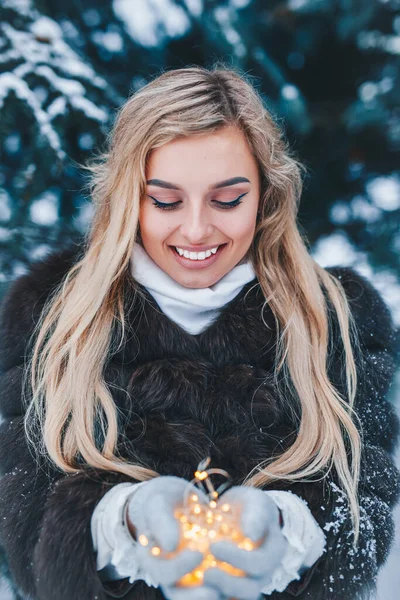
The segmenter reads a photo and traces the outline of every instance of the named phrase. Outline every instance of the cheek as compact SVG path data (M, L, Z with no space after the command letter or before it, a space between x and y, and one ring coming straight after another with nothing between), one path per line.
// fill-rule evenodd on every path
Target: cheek
M142 240L163 241L168 235L168 230L171 228L167 220L162 218L162 215L158 215L152 208L147 205L140 209L139 222Z
M221 225L221 230L225 232L228 237L237 242L247 242L249 238L253 238L256 223L254 218L251 216L247 216L239 215L234 218L228 219L230 218L225 219L223 225Z

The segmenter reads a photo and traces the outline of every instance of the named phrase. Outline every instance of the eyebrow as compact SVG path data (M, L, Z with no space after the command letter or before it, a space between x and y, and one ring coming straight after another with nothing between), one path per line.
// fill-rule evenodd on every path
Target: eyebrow
M210 185L208 189L211 190L234 185L238 183L244 183L242 182L250 183L249 179L242 177L234 177L229 179L218 182ZM179 190L183 191L183 188L177 184L176 184L159 179L151 179L146 181L146 184L173 190Z

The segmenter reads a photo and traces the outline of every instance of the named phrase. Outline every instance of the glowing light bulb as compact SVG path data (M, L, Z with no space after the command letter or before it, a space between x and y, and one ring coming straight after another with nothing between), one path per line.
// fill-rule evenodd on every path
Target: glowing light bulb
M199 578L203 578L203 571L197 570L195 571L195 575Z
M241 548L249 551L254 549L254 547L253 543L249 540L245 540L237 545Z

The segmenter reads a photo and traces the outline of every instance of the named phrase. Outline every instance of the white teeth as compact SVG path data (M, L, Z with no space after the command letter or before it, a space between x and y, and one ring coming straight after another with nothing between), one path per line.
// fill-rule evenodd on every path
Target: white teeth
M215 247L215 248L201 252L198 253L194 252L190 252L186 250L184 250L178 247L175 247L177 251L180 255L190 259L191 260L203 260L208 257L217 252L219 246Z

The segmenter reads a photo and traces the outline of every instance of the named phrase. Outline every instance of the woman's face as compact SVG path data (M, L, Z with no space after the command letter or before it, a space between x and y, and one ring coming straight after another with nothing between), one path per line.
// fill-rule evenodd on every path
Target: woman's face
M235 128L227 127L223 130L210 134L196 135L176 140L157 148L150 153L146 171L146 191L141 203L139 219L142 245L156 264L179 284L189 288L203 288L212 286L233 268L240 263L247 253L254 236L259 199L259 177L257 165L243 134ZM191 252L190 257L180 256L179 251ZM207 256L211 249L217 249L217 253Z

